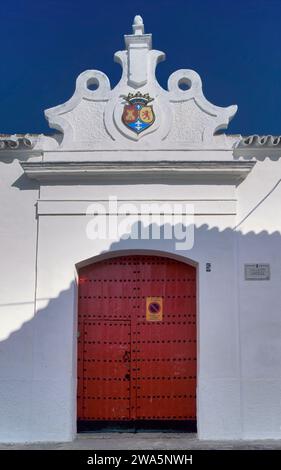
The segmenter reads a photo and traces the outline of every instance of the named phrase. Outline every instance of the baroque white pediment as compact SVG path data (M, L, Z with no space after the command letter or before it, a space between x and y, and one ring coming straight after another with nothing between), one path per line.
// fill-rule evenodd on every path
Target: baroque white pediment
M123 72L119 82L112 90L108 78L104 73L94 70L85 71L77 78L75 93L66 103L44 111L50 126L64 133L59 148L66 150L112 150L133 149L137 150L207 148L231 148L237 139L224 134L214 135L218 130L225 129L237 110L237 106L221 107L213 105L204 97L201 79L195 71L187 69L178 70L171 75L168 81L168 91L161 87L156 78L155 71L158 63L165 59L165 54L152 48L152 34L145 34L142 18L136 15L133 26L133 34L125 36L126 50L117 52L113 58L121 65Z

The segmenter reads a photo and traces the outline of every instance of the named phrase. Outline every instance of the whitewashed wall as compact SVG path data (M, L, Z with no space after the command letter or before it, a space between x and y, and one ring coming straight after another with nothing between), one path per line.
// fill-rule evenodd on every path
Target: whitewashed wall
M17 158L13 159L4 158L0 165L0 258L1 262L0 291L0 441L9 442L29 440L31 436L30 430L32 409L34 356L33 345L33 329L36 271L36 234L35 204L38 197L38 189L34 189L34 184L24 178L20 179L23 173Z
M281 299L281 215L280 211L281 189L281 160L274 161L268 158L263 161L259 161L245 181L238 189L238 214L237 218L238 246L238 263L240 334L239 340L241 351L241 415L244 438L281 438L281 404L280 400L281 384L281 319L280 315ZM262 263L270 263L271 275L270 281L244 281L243 263Z
M34 182L15 183L22 174L17 160L12 163L3 163L1 171L1 251L1 387L1 411L0 441L9 442L47 440L68 440L74 438L76 422L76 266L103 253L112 253L127 250L151 250L187 258L198 264L198 419L199 437L211 439L236 438L280 438L280 274L280 185L276 185L280 179L281 163L268 160L258 163L243 183L237 188L227 185L107 185L42 185L36 218L35 204L38 198L38 189L34 188ZM194 248L185 252L177 251L173 240L122 240L118 242L88 240L85 230L89 217L82 214L89 201L105 200L113 194L120 198L135 202L141 199L154 200L165 196L166 200L192 202L200 208L200 214L195 216L196 227ZM271 281L244 281L244 263L271 263ZM214 203L229 209L229 202L237 198L237 214L217 214ZM36 265L36 231L38 222L38 256ZM209 274L205 269L206 262L212 263L212 270ZM35 283L36 287L37 312L34 317ZM81 200L86 201L81 210ZM239 225L235 233L232 228ZM263 199L275 187L274 191Z

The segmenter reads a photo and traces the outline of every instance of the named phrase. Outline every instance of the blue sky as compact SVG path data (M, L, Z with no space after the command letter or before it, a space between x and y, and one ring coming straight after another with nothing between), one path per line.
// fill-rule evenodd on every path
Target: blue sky
M229 133L254 134L281 134L281 0L115 0L9 0L2 0L0 37L1 43L0 116L0 133L51 132L44 118L43 110L66 101L73 93L77 75L87 69L100 69L108 75L112 85L116 85L121 73L120 66L112 61L115 50L124 49L123 34L131 32L131 26L134 14L143 15L146 32L153 32L153 47L166 52L167 60L159 65L157 73L159 81L165 88L169 74L180 68L192 68L201 75L205 96L216 105L225 106L237 103L239 109L229 128Z

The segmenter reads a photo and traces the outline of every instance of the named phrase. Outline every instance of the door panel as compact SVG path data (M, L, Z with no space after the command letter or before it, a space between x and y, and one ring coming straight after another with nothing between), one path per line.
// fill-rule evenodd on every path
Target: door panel
M82 388L80 385L79 392L83 394L79 396L78 400L83 402L79 409L80 419L122 420L130 418L130 362L126 359L130 357L130 322L108 320L110 321L101 321L84 321L84 327L83 352L84 356L83 365L79 371L79 381L84 383Z

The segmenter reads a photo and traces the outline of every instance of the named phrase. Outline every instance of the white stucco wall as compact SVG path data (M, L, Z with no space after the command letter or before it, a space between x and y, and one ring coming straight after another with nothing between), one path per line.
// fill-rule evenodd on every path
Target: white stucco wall
M151 250L187 258L198 265L198 437L211 439L280 437L280 326L280 228L279 207L280 189L278 183L281 171L280 163L268 160L258 163L243 183L236 188L232 185L170 185L152 184L120 185L70 184L42 185L36 216L35 206L39 193L32 182L25 182L22 189L12 186L21 174L18 162L2 164L2 195L1 217L4 222L1 233L2 271L1 314L1 398L2 404L0 440L6 442L71 440L75 434L76 418L76 265L103 253L111 253L127 250ZM195 247L186 251L177 251L173 240L122 240L113 243L107 240L89 240L86 235L87 216L83 212L90 202L104 200L113 194L120 199L137 203L142 199L148 201L164 198L171 202L180 201L195 204ZM244 263L271 263L271 281L244 281ZM36 229L38 221L38 252L36 264ZM209 261L212 265L212 271L207 273L204 266ZM36 313L34 317L35 279L36 283ZM237 209L237 214L229 214L230 207ZM276 189L264 199L275 185ZM252 210L262 200L260 207Z
M281 294L280 288L281 270L280 258L281 248L281 222L280 211L281 189L280 181L281 175L281 165L279 160L266 159L258 162L246 180L238 188L238 210L237 225L239 245L238 261L240 331L241 363L241 389L242 405L241 409L243 424L243 438L281 438L281 408L280 403L281 379L281 320L280 316ZM270 281L245 281L243 273L243 263L270 263L271 277Z
M38 197L38 189L33 188L35 184L22 177L22 169L17 158L5 159L0 164L0 216L1 220L0 237L1 280L0 285L0 405L1 409L0 418L0 441L11 442L31 439L29 430L33 391L33 369L34 365L33 332L32 324L35 311L36 249L37 226L35 216L35 204Z

